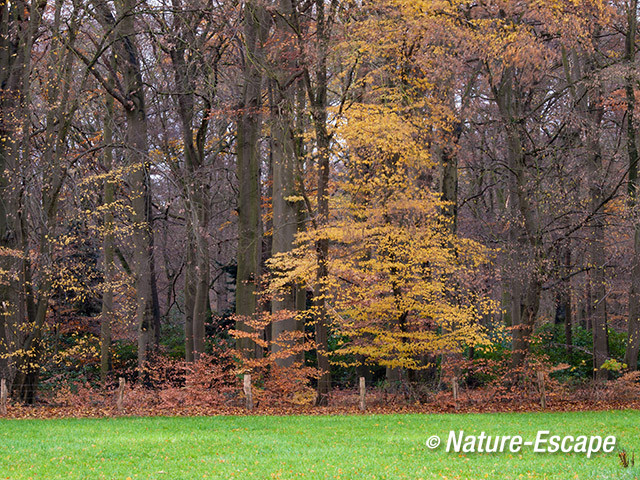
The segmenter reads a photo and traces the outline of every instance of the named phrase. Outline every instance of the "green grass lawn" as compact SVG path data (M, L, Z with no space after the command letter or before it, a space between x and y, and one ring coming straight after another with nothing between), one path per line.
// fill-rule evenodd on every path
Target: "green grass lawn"
M633 479L640 475L640 412L634 411L507 414L413 415L168 418L140 418L0 421L0 479L185 479L261 479L278 478L339 479L480 479L489 478L512 479ZM616 435L618 445L612 454L599 453L588 459L584 454L534 453L531 447L525 447L521 453L474 454L446 453L445 447L448 431L461 429L470 434L505 435L520 435L526 440L534 440L538 429L561 435ZM639 466L624 469L619 465L618 452L620 447L636 454ZM435 451L425 447L426 438L438 434L444 441Z

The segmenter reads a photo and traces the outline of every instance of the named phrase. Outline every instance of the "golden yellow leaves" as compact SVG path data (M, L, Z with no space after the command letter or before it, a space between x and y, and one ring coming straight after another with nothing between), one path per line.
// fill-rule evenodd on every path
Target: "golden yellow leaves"
M419 127L405 118L397 105L356 104L344 113L344 117L339 124L338 130L340 138L344 140L349 150L358 152L357 157L351 160L357 162L367 162L374 166L391 158L409 165L430 165L430 152L424 148ZM372 181L379 181L378 177Z
M489 253L483 246L470 240L460 240L450 233L435 195L418 188L405 178L405 184L389 195L390 200L383 204L377 196L369 197L366 202L360 197L351 197L358 219L350 214L348 196L340 197L342 209L327 227L299 234L297 247L291 252L274 257L269 264L272 271L270 288L273 293L293 283L307 284L317 295L315 245L320 238L330 239L329 276L321 287L327 299L334 329L344 340L334 353L335 360L344 363L346 358L366 358L368 362L384 366L417 369L426 367L426 356L459 351L465 346L482 344L487 341L479 320L495 306L490 300L468 286L466 278L489 260Z
M84 335L72 334L67 341L71 344L65 348L61 348L54 351L51 361L54 365L63 365L69 367L77 367L80 365L90 363L98 363L100 358L100 349L99 340L96 336L90 335Z

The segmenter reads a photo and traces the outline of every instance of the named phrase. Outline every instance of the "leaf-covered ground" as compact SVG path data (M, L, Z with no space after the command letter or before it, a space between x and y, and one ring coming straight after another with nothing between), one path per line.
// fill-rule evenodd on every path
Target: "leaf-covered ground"
M124 479L267 479L271 478L348 479L593 479L638 479L640 467L621 468L618 456L619 449L635 453L640 463L639 411L618 411L545 413L367 415L347 416L314 416L176 417L39 420L0 420L0 479ZM534 439L538 430L547 430L560 435L616 435L618 444L615 452L586 458L583 454L540 454L526 448L521 454L458 454L445 452L444 441L449 430L462 430L472 435L484 431L489 435L522 435L525 440ZM435 433L443 438L443 444L434 451L425 446L426 439Z

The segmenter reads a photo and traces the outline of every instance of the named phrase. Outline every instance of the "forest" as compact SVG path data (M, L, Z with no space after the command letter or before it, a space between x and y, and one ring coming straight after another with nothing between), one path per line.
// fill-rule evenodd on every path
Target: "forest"
M30 404L115 388L119 376L142 390L191 391L179 401L226 404L242 401L242 375L251 373L259 402L328 405L333 395L365 378L368 385L417 401L450 388L478 389L499 384L506 392L531 387L537 372L566 387L611 383L622 378L636 383L640 342L640 213L638 168L640 124L634 112L640 89L636 0L0 0L0 374L13 401Z

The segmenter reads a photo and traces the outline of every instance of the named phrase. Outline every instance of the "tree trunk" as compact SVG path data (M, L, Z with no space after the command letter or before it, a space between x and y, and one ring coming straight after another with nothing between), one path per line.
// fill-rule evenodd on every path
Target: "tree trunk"
M330 138L327 128L327 93L328 88L327 75L327 61L329 36L328 25L328 19L325 13L325 0L316 0L315 4L317 19L317 27L318 57L316 73L316 85L313 89L308 79L307 86L311 106L316 135L316 143L318 150L317 195L317 227L321 230L328 224L329 216L329 194L328 190L330 167L329 163L330 149ZM316 309L315 337L317 352L317 366L320 371L317 387L317 397L316 404L327 406L331 387L331 378L328 351L328 324L326 298L327 290L329 241L322 233L316 244L317 268L315 297L314 302ZM330 4L333 12L334 3Z
M456 150L462 131L462 126L458 123L454 126L453 133L444 141L449 140L440 150L440 157L442 165L441 199L447 203L444 210L445 217L451 221L450 229L453 234L457 234L458 212L458 159Z
M591 284L590 289L592 301L589 309L591 314L593 338L593 364L596 380L603 380L608 378L608 371L601 368L608 356L608 333L606 311L606 282L605 267L606 261L605 236L604 199L603 169L601 151L600 135L602 119L604 115L602 88L598 85L594 85L587 88L586 103L581 102L583 114L588 122L588 128L585 140L586 155L588 155L589 190L591 214L591 220L588 225L591 229L591 238L588 249L588 256L592 269L590 273ZM594 60L590 59L587 67L592 73L595 69Z
M238 187L238 240L236 294L236 313L240 318L237 322L237 330L251 332L253 331L244 321L254 316L257 311L257 289L259 280L262 236L260 215L261 207L260 172L261 157L260 152L260 135L262 120L260 111L262 104L262 76L260 68L262 55L262 46L268 29L266 11L254 0L246 2L244 9L245 56L243 92L237 119L237 165ZM248 338L240 338L237 343L237 347L250 357L262 357L261 348Z
M272 256L292 250L297 227L297 202L290 199L296 192L295 181L295 170L296 154L293 135L294 127L293 113L295 96L292 88L288 87L291 76L295 71L292 33L290 29L293 6L290 0L280 0L280 14L275 18L276 34L279 39L280 50L277 59L277 68L279 72L272 83L273 90L271 112L273 193L272 198L273 215ZM290 350L296 341L288 336L298 329L297 321L295 317L296 303L296 290L294 285L290 285L280 296L272 301L272 313L284 312L285 317L272 322L272 352L276 354L281 350ZM276 355L276 363L281 366L291 366L297 358L294 354L281 358Z
M205 342L205 329L206 321L209 315L209 292L210 272L208 239L206 233L208 222L208 215L206 214L202 199L198 196L198 202L200 206L198 213L198 222L199 230L196 234L197 259L196 276L197 279L195 293L193 315L193 345L194 359L197 360L200 354L204 352Z
M107 176L104 185L104 204L107 208L104 215L104 225L105 231L103 240L104 262L104 289L102 297L101 332L100 331L101 359L100 375L103 384L106 380L107 375L111 368L111 330L113 315L113 292L114 262L114 214L113 210L114 194L114 180ZM113 103L113 98L109 95L106 100L106 113L104 123L104 167L107 173L111 173L112 163Z
M186 255L184 279L185 323L185 359L188 363L194 361L194 347L193 324L193 316L195 301L195 284L194 280L195 274L195 242L193 231L193 227L190 220L187 220L187 236Z
M629 297L628 339L625 355L625 362L630 370L636 370L638 367L638 355L640 351L640 226L636 224L634 235L634 254L631 274L632 276Z
M127 121L127 144L129 148L129 164L133 166L133 172L130 177L130 182L133 199L134 242L136 273L136 287L137 305L136 316L138 328L138 366L142 367L149 359L149 354L152 350L156 324L154 303L152 270L153 254L152 242L151 201L149 170L146 157L147 149L147 128L142 93L142 85L140 81L139 91L134 94L135 100L131 109L126 111Z
M0 247L8 251L0 256L0 268L4 273L0 279L0 376L8 379L8 389L11 389L13 370L12 354L17 350L16 334L21 318L21 283L18 278L22 269L19 238L20 222L18 216L21 192L12 184L12 180L19 178L20 149L26 140L26 132L20 133L20 128L27 123L26 111L24 102L30 88L31 52L33 40L39 19L34 3L19 2L4 2L0 4L0 182Z
M591 288L593 301L590 306L593 330L593 363L596 380L604 380L608 378L608 372L601 367L608 357L608 334L606 312L606 280L604 267L606 258L604 238L604 222L601 215L597 215L592 223L593 233L589 250L589 257L593 268L591 277L592 283ZM592 209L601 203L601 188L596 187L591 189L592 201Z
M573 313L571 297L571 282L570 278L571 268L571 249L568 245L564 253L564 271L565 279L561 294L561 302L564 308L565 343L567 352L572 351L573 341L572 335L573 331Z
M626 80L627 122L627 149L629 166L628 181L629 208L632 212L634 235L634 250L632 259L631 280L629 295L628 339L625 355L625 362L630 370L636 370L638 366L638 355L640 351L640 222L637 211L638 179L638 158L637 135L634 123L635 105L635 98L634 87L635 81L634 70L636 50L635 46L637 26L637 0L630 0L627 14L628 20L628 27L625 48L625 54L629 69Z

